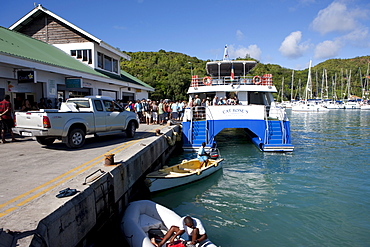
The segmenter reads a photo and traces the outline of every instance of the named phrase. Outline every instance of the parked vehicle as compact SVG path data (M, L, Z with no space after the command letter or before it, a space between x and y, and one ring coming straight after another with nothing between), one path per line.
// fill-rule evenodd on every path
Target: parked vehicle
M51 145L57 139L61 140L70 148L79 148L83 146L85 141L85 136L89 134L94 134L98 136L118 134L124 132L126 133L127 137L134 137L136 130L139 126L139 122L135 113L126 111L114 102L112 98L103 96L87 96L83 98L72 98L63 103L60 110L50 109L42 109L38 111L18 112L15 113L16 127L12 129L14 133L24 136L34 136L41 145Z

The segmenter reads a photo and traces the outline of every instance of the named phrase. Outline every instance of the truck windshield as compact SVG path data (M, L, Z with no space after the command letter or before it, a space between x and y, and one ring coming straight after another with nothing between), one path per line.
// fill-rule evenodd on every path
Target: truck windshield
M90 104L88 100L75 100L71 99L73 100L68 100L68 103L74 103L76 104L78 108L90 108Z

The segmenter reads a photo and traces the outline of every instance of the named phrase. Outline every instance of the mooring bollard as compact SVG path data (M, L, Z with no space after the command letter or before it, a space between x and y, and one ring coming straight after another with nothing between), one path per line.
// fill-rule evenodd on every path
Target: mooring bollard
M114 165L114 154L107 154L109 155L105 155L105 165L107 166Z

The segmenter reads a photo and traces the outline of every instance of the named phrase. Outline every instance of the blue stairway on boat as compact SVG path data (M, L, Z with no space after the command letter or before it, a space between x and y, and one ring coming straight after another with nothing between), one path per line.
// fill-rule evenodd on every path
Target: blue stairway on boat
M293 151L294 147L290 141L289 131L290 127L289 122L276 120L261 121L257 122L252 120L248 121L227 120L225 121L213 121L199 120L201 121L183 122L183 149L188 151L197 149L201 146L202 142L206 142L206 147L210 148L214 147L215 143L214 136L218 134L223 128L241 128L245 129L251 140L261 151L274 152L288 152ZM268 126L265 125L267 122Z
M262 151L293 151L294 147L291 143L290 145L290 140L284 140L283 125L281 121L275 120L268 120L268 128L267 139L265 140L265 144L261 145L260 147Z
M198 146L198 145L201 146L202 142L206 142L207 144L207 138L206 125L206 121L193 121L192 124L192 144Z
M269 132L267 138L267 144L283 144L283 135L280 121L273 121L269 120L268 122Z

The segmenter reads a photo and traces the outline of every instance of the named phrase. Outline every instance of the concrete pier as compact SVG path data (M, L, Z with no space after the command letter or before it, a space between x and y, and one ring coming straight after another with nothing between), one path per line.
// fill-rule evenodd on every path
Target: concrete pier
M89 245L95 233L113 217L119 217L130 200L137 195L137 188L143 186L146 173L163 165L176 146L171 146L165 136L172 137L174 133L180 131L178 126L141 125L139 129L140 134L133 139L127 139L107 152L90 158L91 162L80 165L76 164L74 168L62 174L55 173L55 180L47 188L45 183L34 188L28 188L28 191L19 195L7 195L10 199L0 205L0 247L23 246L50 246L54 247L83 246ZM56 194L65 186L75 189L79 192L71 197L56 198ZM114 164L108 165L105 157L110 154L114 154ZM161 129L162 136L155 135L155 129ZM42 190L38 187L46 187ZM60 180L59 185L56 180ZM8 145L17 145L17 143Z

